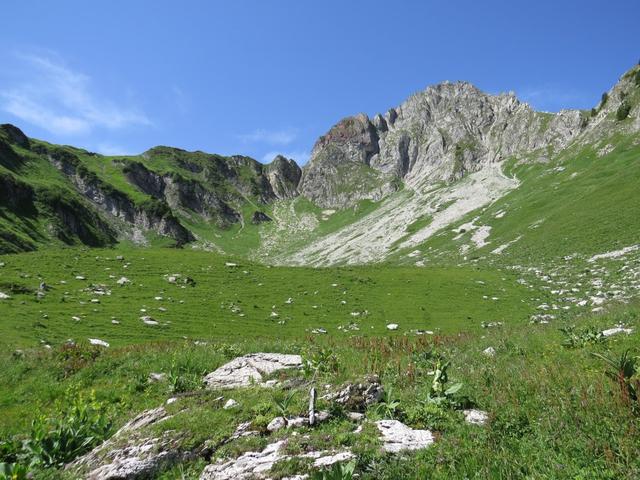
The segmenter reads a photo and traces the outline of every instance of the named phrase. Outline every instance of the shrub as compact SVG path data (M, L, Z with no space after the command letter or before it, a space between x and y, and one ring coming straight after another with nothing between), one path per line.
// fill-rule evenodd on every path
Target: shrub
M619 107L616 113L616 119L619 121L625 120L628 116L630 112L631 108L631 107L628 103L624 102L619 106Z
M606 92L604 92L601 97L600 108L603 108L606 104L608 100L608 93Z
M640 86L640 70L638 70L635 75L635 82L636 86Z
M593 327L587 327L579 330L574 326L567 326L569 327L559 328L565 337L562 342L563 347L571 349L581 348L586 346L606 342L606 337L602 335L602 332Z
M338 463L334 464L330 469L313 472L310 478L313 480L350 480L354 478L354 473L356 465L356 461L352 461L344 464Z
M630 350L625 350L618 359L605 356L594 352L593 355L603 360L609 368L605 373L611 379L619 385L621 396L624 402L630 405L635 413L640 413L640 404L639 400L640 390L640 357L630 355Z
M30 477L28 475L28 468L22 465L5 463L0 463L0 480L25 480Z
M88 451L107 437L111 431L112 425L106 406L96 400L94 392L88 397L79 394L67 395L66 404L62 409L59 417L47 417L41 414L33 421L29 438L23 443L22 450L18 455L19 459L30 465L45 467L59 467L69 462Z

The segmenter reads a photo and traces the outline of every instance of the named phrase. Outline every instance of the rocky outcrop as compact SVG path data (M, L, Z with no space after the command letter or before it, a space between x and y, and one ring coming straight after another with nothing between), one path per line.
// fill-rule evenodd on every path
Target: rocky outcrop
M302 358L298 355L292 355L273 353L255 353L236 358L204 377L204 381L208 389L226 389L244 387L253 385L269 386L264 383L264 377L281 370L293 368L298 368L302 366Z
M363 198L378 199L394 190L393 177L371 167L372 160L379 154L379 132L366 115L361 114L342 120L316 142L312 152L310 161L304 170L300 188L300 193L322 207L343 207L348 206Z
M111 438L87 454L77 459L65 468L70 472L77 473L90 480L130 480L146 478L153 478L156 473L179 460L188 457L188 453L180 450L177 436L175 432L166 432L162 436L149 438L140 433L144 428L158 423L170 418L163 406L155 409L144 411L124 426Z
M252 216L251 221L252 224L258 224L272 221L272 219L267 215L263 212L259 211L255 211Z
M368 407L381 401L384 396L384 389L376 375L370 375L357 382L350 382L344 385L337 391L333 393L326 394L322 399L333 402L341 405L349 410L364 412Z
M68 177L78 191L93 204L109 215L127 223L138 229L153 231L160 235L173 238L178 244L184 244L194 239L190 232L184 228L174 216L167 205L161 202L149 202L138 205L125 194L106 183L84 167L78 159L72 153L60 148L50 149L38 146L37 152L46 156L52 164Z
M276 199L287 199L292 198L298 195L298 188L302 175L302 170L294 160L278 155L272 162L264 167L264 171L272 192Z
M398 187L398 178L413 187L424 184L458 179L468 173L480 170L486 165L545 149L559 150L567 146L584 128L584 115L577 111L563 111L557 114L535 112L528 104L520 102L513 94L488 95L466 82L451 83L445 82L414 95L397 108L389 110L385 115L376 115L373 120L362 114L342 120L315 144L309 164L305 169L300 191L307 197L324 207L346 207L364 198L376 200ZM365 178L367 189L359 185Z
M179 211L197 213L209 221L213 220L218 227L225 228L231 224L240 222L241 215L236 211L214 191L206 188L203 184L192 179L187 179L174 172L162 175L150 170L140 162L128 162L123 170L128 180L142 191L158 200L166 202L170 208Z
M206 467L200 476L200 480L235 480L268 479L270 470L277 462L295 458L312 460L312 467L317 469L330 466L336 463L345 462L355 458L354 454L347 450L336 452L311 452L299 455L287 455L284 450L288 441L282 440L268 445L260 452L248 452L232 460L224 460ZM296 478L307 478L305 475Z

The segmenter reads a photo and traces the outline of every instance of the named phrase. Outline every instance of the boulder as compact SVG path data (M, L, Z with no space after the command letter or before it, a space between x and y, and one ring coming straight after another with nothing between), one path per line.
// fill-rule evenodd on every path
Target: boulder
M302 358L298 355L292 355L273 353L255 353L239 357L218 368L218 369L204 377L204 381L208 389L226 389L244 387L254 384L266 387L264 377L281 370L293 368L298 368L302 366Z
M178 439L174 432L167 432L163 436L151 438L141 435L140 430L148 426L164 421L170 417L163 406L155 409L144 411L124 426L109 439L86 454L66 466L67 470L90 480L111 480L151 478L161 469L189 455L178 448Z

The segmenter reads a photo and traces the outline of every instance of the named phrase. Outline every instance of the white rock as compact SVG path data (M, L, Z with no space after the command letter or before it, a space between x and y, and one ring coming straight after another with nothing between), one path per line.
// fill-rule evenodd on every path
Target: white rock
M108 342L98 339L89 338L89 341L91 345L95 345L99 346L108 347L110 346Z
M167 375L168 374L164 373L151 372L148 377L149 381L154 382L162 382L166 380L167 379Z
M400 325L393 323L389 323L391 324L387 324L386 327L389 330L397 330L399 326Z
M226 262L225 265L227 267L236 267L239 266L235 263L230 262Z
M496 355L496 351L493 347L489 347L482 351L483 355L490 357L494 357Z
M620 333L631 334L634 330L630 328L625 328L621 326L618 326L613 328L607 329L602 331L602 335L605 337L609 337L613 335L620 334Z
M205 376L204 380L208 388L213 389L220 388L224 389L231 388L245 387L254 383L259 385L263 385L263 377L280 370L301 367L302 365L302 359L300 355L292 355L273 353L254 353L237 358L220 367L213 372Z
M85 280L87 279L83 276L82 276L79 275L74 278L77 280Z
M470 409L466 410L463 410L466 422L471 424L480 425L484 425L487 421L489 417L487 412L475 409Z
M434 443L434 436L429 430L415 430L396 420L380 420L375 423L381 435L380 439L383 443L383 449L387 452L395 453L407 450L416 450L425 448Z
M285 418L280 416L279 417L275 417L267 426L267 430L270 432L274 432L279 430L287 426L287 422Z
M226 410L231 409L239 405L239 403L235 400L230 398L227 401L222 408Z
M121 286L123 286L127 284L131 283L129 279L128 278L123 276L119 279L118 279L116 283Z
M2 292L0 292L0 300L7 299L11 298L10 297L10 296Z
M261 479L269 478L268 473L278 461L296 458L308 458L314 460L313 464L314 468L321 468L356 458L349 450L339 452L310 452L297 456L289 456L281 451L286 444L286 440L282 440L269 445L259 452L248 452L233 460L222 460L206 467L200 476L200 480L238 480ZM297 475L288 480L301 480L308 477Z
M159 322L153 319L152 317L148 316L143 316L139 318L142 320L144 324L151 326L154 326L159 325Z

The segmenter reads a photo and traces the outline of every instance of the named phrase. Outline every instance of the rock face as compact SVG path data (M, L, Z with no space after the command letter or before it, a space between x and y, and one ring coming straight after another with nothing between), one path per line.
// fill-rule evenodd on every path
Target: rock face
M278 155L271 163L265 166L264 171L268 180L271 190L276 198L281 199L285 199L292 198L298 195L297 189L301 179L302 173L301 169L294 160Z
M237 358L226 364L204 377L204 381L209 389L225 389L245 387L255 384L265 386L263 377L283 369L298 368L302 366L302 358L298 355L292 355L272 353L254 353Z
M153 478L155 473L188 454L179 450L176 438L167 433L163 436L155 438L146 438L138 432L143 428L170 418L162 406L142 413L124 426L111 438L87 454L77 459L66 467L68 471L77 473L83 472L85 478L92 480L111 480Z
M375 423L381 435L380 439L383 443L383 448L386 452L395 453L407 450L416 450L428 447L434 442L433 434L427 430L414 430L400 422L396 420L380 420Z
M563 111L557 114L535 112L528 104L520 102L513 94L487 95L467 82L445 82L414 95L397 108L391 109L384 115L376 115L371 121L364 113L342 120L316 142L300 187L302 194L324 207L347 207L364 198L375 200L397 188L398 178L411 187L423 184L459 179L467 173L480 170L483 166L548 147L556 150L563 148L586 126L580 111Z
M87 170L75 155L61 148L50 148L39 146L33 150L42 155L45 155L52 164L69 178L77 190L94 205L104 212L135 228L145 230L151 230L160 235L171 237L179 244L184 244L194 239L191 233L183 227L164 202L137 205L124 193L115 189Z

